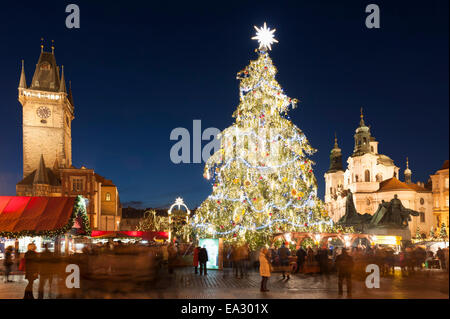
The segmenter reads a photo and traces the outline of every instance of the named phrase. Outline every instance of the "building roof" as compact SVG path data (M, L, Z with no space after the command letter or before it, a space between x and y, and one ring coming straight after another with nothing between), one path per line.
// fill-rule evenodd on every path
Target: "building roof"
M96 173L94 174L97 182L101 182L102 184L102 186L115 186L115 185L112 181L112 180L107 179L100 175Z
M69 226L72 219L76 197L36 197L14 196L0 196L0 236L12 237L10 233L21 235L27 232L33 232L33 236L50 231L57 231Z
M377 192L384 192L397 190L402 191L409 191L424 192L428 192L430 191L418 185L413 183L409 184L403 182L394 177L391 178L386 180L385 180L380 183L379 188Z
M59 67L56 64L56 60L54 54L50 52L41 52L32 80L30 87L32 89L57 92L59 91L60 87ZM53 85L50 84L53 83Z
M449 160L446 160L443 165L440 169L440 170L449 169Z
M382 164L386 166L394 166L394 164L393 160L389 157L383 154L379 154L377 155L378 157L377 162L378 164Z
M49 168L44 168L46 169L46 173L48 177L48 181L49 181L48 185L55 186L60 186L61 184L59 177ZM34 171L17 183L17 185L33 185L34 183L36 172L38 170L34 170Z

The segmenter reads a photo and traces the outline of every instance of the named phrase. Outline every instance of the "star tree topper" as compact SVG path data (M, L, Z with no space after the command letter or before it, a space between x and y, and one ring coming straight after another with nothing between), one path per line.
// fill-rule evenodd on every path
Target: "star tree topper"
M271 51L271 44L276 43L279 41L275 39L273 34L276 30L277 29L270 30L270 28L267 28L266 23L265 21L263 27L259 28L255 26L254 27L257 32L256 31L256 36L252 37L251 39L257 40L259 43L259 49L262 49L267 48Z

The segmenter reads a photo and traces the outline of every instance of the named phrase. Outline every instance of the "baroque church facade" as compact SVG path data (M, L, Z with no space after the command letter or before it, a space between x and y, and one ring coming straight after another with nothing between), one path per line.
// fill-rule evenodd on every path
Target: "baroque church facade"
M72 163L72 143L71 130L74 117L74 103L71 86L67 89L64 72L64 67L59 67L56 63L53 45L51 52L45 52L42 44L41 51L30 85L27 84L23 60L18 90L18 100L22 106L23 122L23 179L16 184L16 192L17 196L48 196L52 197L67 196L71 197L81 195L88 199L87 210L92 229L105 230L118 230L121 218L121 207L118 190L112 181L83 166L79 168L74 167Z
M432 194L431 189L426 188L422 182L412 183L412 172L409 168L408 160L406 160L406 168L404 172L404 181L399 180L399 169L391 158L378 152L378 142L371 134L370 129L365 123L361 109L360 123L354 134L354 152L347 160L347 169L343 168L341 150L338 145L336 136L334 146L330 154L330 167L324 176L326 188L325 193L325 203L330 216L336 223L345 214L346 190L350 190L353 194L354 203L357 211L361 214L367 213L373 215L377 210L379 205L383 200L389 202L396 194L405 207L419 212L421 216L413 217L409 225L412 237L416 235L417 228L421 234L428 235L431 228L434 224Z

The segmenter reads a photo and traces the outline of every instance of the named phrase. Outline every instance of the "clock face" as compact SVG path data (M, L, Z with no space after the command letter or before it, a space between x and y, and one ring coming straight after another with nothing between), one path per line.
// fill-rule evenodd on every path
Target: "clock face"
M37 115L42 119L46 119L50 117L51 113L51 111L48 107L44 106L40 106L36 111Z

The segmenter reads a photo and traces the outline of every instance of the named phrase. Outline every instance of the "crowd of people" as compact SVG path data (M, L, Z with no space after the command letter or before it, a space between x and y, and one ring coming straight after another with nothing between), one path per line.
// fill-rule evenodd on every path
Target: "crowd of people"
M352 278L361 280L367 276L366 265L375 264L379 267L381 276L391 276L395 274L395 267L399 267L403 276L412 276L421 268L435 268L448 269L448 248L443 249L439 248L435 253L420 246L405 248L398 252L389 247L367 246L359 246L350 248L325 246L321 247L299 247L295 250L289 248L288 243L283 243L278 247L263 247L256 251L250 249L248 244L244 242L239 244L225 245L223 257L224 268L231 269L234 276L240 279L248 276L251 268L259 272L261 279L261 292L268 292L267 284L272 273L279 272L283 280L289 280L292 274L300 273L308 275L319 274L327 279L332 272L337 272L339 294L343 294L343 285L347 285L347 293L351 296L352 286ZM207 275L208 252L206 248L190 244L168 243L150 243L146 245L134 243L127 244L111 240L105 243L86 244L81 253L63 257L59 252L51 252L47 244L43 244L43 250L37 254L35 244L31 243L22 258L11 245L5 249L3 263L5 283L13 282L10 278L13 265L17 264L19 270L23 272L28 283L25 289L24 298L29 299L33 298L33 283L39 278L38 298L44 298L44 288L47 284L50 292L55 281L58 288L55 294L56 298L65 294L66 267L69 263L80 265L81 280L87 281L108 276L108 281L114 280L114 275L132 281L131 276L138 273L142 276L135 280L142 280L147 276L154 277L158 269L166 268L171 275L177 266L187 266L182 258L191 256L195 274ZM122 255L129 255L125 259Z

